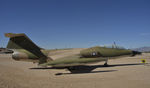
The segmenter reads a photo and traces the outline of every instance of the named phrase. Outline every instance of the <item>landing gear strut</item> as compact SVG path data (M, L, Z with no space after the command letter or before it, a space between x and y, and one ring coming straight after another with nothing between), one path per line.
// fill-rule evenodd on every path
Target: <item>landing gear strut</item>
M107 57L105 64L104 62L104 67L108 67L107 61L108 63L108 59Z

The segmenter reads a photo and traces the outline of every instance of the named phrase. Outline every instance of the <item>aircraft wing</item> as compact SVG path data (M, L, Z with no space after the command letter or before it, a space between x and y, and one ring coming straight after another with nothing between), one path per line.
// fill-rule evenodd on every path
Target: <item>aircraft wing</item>
M74 56L70 56L61 58L51 61L47 62L48 63L41 64L41 66L45 66L60 67L68 67L75 66L84 65L86 64L93 63L102 61L106 61L106 58L101 57L95 58L83 58L78 55L72 55Z

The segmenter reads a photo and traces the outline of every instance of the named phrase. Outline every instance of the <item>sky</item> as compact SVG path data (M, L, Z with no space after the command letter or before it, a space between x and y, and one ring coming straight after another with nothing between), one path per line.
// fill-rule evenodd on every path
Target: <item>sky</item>
M0 0L0 47L6 47L7 43L9 39L4 37L4 33L24 33L35 43L39 46L45 48L51 49L62 48L87 48L92 46L103 45L111 45L114 41L118 45L123 46L126 48L133 48L145 46L150 46L150 0Z

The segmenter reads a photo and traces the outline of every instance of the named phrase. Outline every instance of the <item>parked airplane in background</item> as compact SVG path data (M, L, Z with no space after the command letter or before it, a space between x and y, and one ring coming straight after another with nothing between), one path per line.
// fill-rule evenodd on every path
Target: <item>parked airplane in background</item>
M7 48L12 50L15 52L12 54L12 58L15 60L20 61L27 61L38 62L39 64L40 65L45 67L46 66L51 66L52 68L61 69L67 69L72 72L76 71L77 70L82 68L76 68L79 66L83 66L83 65L95 62L99 62L104 61L104 66L108 66L107 62L109 58L116 58L116 57L128 55L129 56L135 56L137 54L142 54L139 52L133 51L131 50L114 47L110 48L97 46L86 49L80 51L80 54L74 55L69 56L61 58L55 60L47 55L51 51L45 50L40 48L35 44L23 33L16 34L12 33L6 33L5 36L10 38L9 42L8 43Z

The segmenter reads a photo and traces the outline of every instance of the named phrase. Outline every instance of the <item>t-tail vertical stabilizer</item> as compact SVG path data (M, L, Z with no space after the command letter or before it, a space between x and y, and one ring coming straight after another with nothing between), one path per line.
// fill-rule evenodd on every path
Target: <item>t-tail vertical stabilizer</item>
M16 34L12 33L6 33L5 36L10 38L10 39L8 43L7 48L12 49L23 49L29 52L38 57L39 61L39 65L40 64L47 62L48 57L42 53L40 48L35 44L31 41L33 40L31 40L23 33Z

